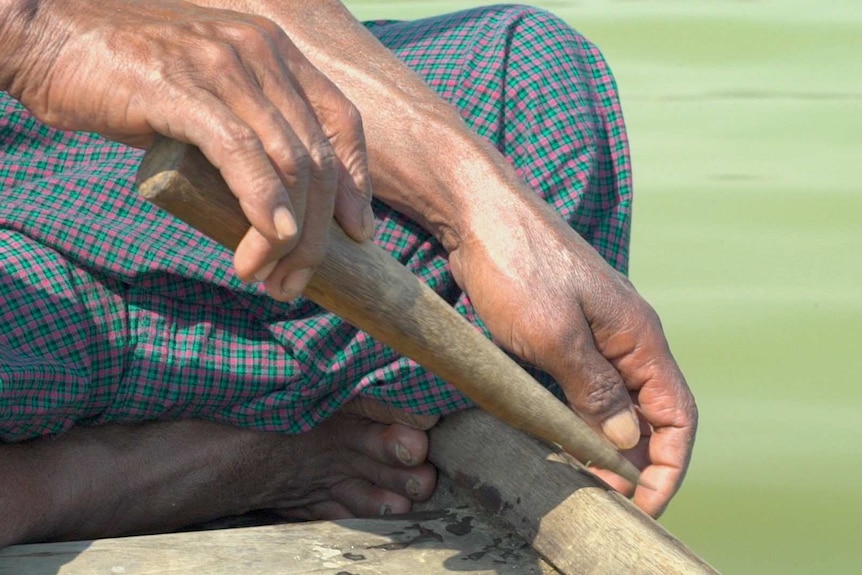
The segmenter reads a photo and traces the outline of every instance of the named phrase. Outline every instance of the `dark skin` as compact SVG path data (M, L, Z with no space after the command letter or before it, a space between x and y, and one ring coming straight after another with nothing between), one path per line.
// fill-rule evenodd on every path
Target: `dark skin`
M147 146L156 132L198 145L223 174L253 225L234 255L237 274L246 281L262 280L271 296L288 301L300 293L327 249L327 222L334 216L357 241L370 237L369 215L372 180L376 197L409 216L435 235L448 251L452 272L499 343L554 376L563 388L571 407L625 452L643 471L644 485L635 487L599 469L597 473L654 517L660 514L679 488L689 464L697 422L695 401L668 347L658 317L628 280L614 270L523 183L501 154L466 128L458 114L399 62L336 1L166 0L0 0L4 15L0 25L0 87L22 101L40 120L58 128L93 131L135 146ZM33 492L22 484L35 472L18 469L10 474L21 479L0 497L0 508L21 509ZM337 500L339 513L366 514L369 508L352 496L353 507ZM0 446L0 465L16 467L8 446ZM403 129L404 116L417 118L422 134ZM332 504L315 507L308 516L329 518ZM375 486L403 498L396 488L382 480ZM15 449L38 449L38 441ZM394 450L389 441L377 450ZM109 533L94 526L88 533Z
M340 518L408 512L413 502L427 499L434 490L435 468L425 461L428 445L425 430L434 425L436 418L409 416L375 403L359 399L309 433L297 436L250 431L210 422L194 420L76 428L56 440L44 439L0 448L0 507L4 512L4 521L0 523L0 546L31 541L82 539L163 531L259 509L272 509L287 517L299 519Z

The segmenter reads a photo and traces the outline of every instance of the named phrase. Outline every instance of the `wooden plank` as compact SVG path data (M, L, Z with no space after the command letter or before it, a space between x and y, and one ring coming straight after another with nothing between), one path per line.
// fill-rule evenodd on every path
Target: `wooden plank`
M206 531L64 543L13 546L0 551L0 575L177 575L184 574L231 575L284 575L307 574L352 575L428 575L468 571L474 575L540 575L554 573L519 536L503 531L492 521L487 523L469 507L376 519L299 523L249 528Z
M562 455L549 446L518 431L481 411L473 410L447 417L431 431L431 458L438 468L469 492L490 511L503 518L547 560L564 575L615 574L671 575L676 574L713 574L717 572L656 522L619 494L609 489L572 458Z

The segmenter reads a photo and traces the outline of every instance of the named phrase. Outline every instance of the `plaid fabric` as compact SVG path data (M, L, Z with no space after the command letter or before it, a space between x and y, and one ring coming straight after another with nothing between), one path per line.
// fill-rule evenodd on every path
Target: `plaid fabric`
M73 426L172 418L205 418L257 429L293 433L310 429L360 392L417 413L447 413L470 405L456 390L305 299L286 305L268 299L258 286L241 285L230 269L230 256L222 248L139 199L131 186L141 152L90 135L58 132L43 126L7 95L0 93L0 384L0 441L15 441L62 432ZM374 22L368 28L444 97L461 110L466 121L510 159L524 179L619 270L626 272L631 188L627 143L613 79L597 48L555 18L538 10L512 6L479 9L416 22ZM378 241L473 322L478 320L447 269L446 255L437 242L414 223L377 201Z

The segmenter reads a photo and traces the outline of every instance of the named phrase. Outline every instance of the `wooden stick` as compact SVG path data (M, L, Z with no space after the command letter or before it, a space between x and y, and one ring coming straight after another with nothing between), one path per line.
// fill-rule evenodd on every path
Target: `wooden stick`
M333 223L330 245L325 259L314 275L303 295L403 354L413 359L460 390L482 408L519 429L559 445L579 459L612 471L636 483L640 472L614 448L610 442L600 436L445 302L404 267L371 242L356 243ZM197 149L168 139L159 139L147 153L138 174L139 192L143 197L175 215L233 251L250 226L241 208L219 173Z
M717 574L715 570L677 539L621 495L613 491L571 458L477 410L470 410L445 418L431 430L430 458L441 471L470 493L487 509L505 520L563 575L600 575L636 573L640 575L698 575Z

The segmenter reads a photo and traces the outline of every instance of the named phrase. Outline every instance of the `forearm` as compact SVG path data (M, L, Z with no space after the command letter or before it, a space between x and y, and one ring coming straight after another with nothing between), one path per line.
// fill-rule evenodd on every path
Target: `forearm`
M450 253L466 240L465 235L483 227L481 218L509 216L515 203L533 203L534 199L502 156L488 143L468 129L457 111L429 88L422 80L387 49L337 0L254 1L248 0L193 0L199 3L225 5L234 9L258 13L276 21L300 48L309 60L333 81L362 114L375 196L413 219L438 237ZM487 228L500 228L498 220Z
M29 541L90 538L170 529L222 516L247 512L253 497L245 480L236 470L253 457L260 455L259 441L253 449L251 433L240 433L221 425L198 421L75 429L57 439L42 439L22 444L0 445L0 515L0 546Z
M375 192L378 198L411 217L437 236L450 251L456 248L476 206L484 199L489 202L494 188L482 189L498 178L499 167L490 162L496 151L468 130L456 110L430 90L419 77L398 60L338 2L293 2L294 10L303 10L302 17L292 20L312 25L289 24L288 34L295 38L313 63L332 79L362 113Z

